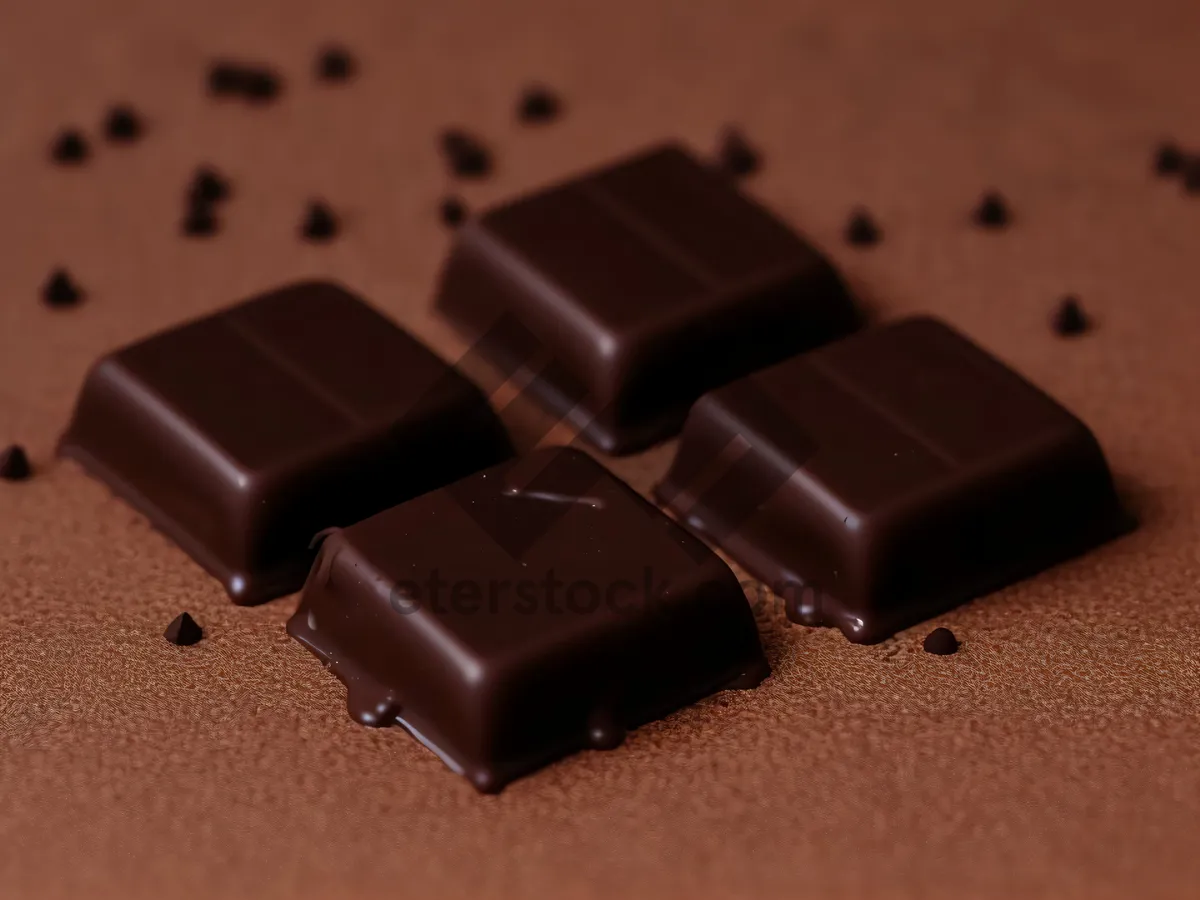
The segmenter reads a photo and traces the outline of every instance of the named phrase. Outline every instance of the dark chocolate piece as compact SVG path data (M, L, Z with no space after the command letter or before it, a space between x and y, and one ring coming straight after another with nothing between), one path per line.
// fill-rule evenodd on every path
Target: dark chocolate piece
M761 161L759 153L736 128L728 127L721 133L717 153L717 166L724 172L735 177L742 177L756 172L760 168Z
M491 171L492 165L491 154L478 138L460 129L447 129L440 135L440 146L442 154L452 173L458 177L472 178L485 176Z
M1001 195L995 192L989 192L982 198L973 215L975 222L982 227L986 228L997 229L1007 226L1011 219L1011 214L1006 203Z
M751 688L769 674L750 607L733 572L715 555L583 452L555 447L487 470L327 536L287 629L345 683L350 716L368 726L398 723L481 791L495 792L514 779L578 749L617 747L627 731L723 688Z
M1121 533L1131 523L1121 510L1102 451L1086 426L1061 406L977 346L935 319L915 318L863 332L748 377L704 396L692 407L676 459L657 497L692 529L721 548L784 598L789 619L807 625L835 625L853 642L872 643L957 604L1031 574Z
M544 86L535 85L529 87L524 90L519 101L517 113L520 121L529 124L537 124L546 123L558 118L561 110L561 102L557 95Z
M937 655L952 655L959 649L959 643L953 632L944 627L939 627L926 636L923 642L923 648L925 652Z
M241 92L242 96L251 103L262 104L271 102L277 98L282 89L281 81L278 75L268 68L262 67L251 67L244 71Z
M864 247L876 245L881 239L882 235L879 227L874 220L866 210L860 209L853 213L845 229L845 238L851 245Z
M182 225L182 232L189 237L209 237L216 233L218 225L214 209L210 203L193 199L188 205Z
M440 217L443 223L449 227L456 228L465 221L467 214L465 205L459 197L450 196L443 199L440 205Z
M209 93L215 96L228 96L239 95L244 92L247 82L247 71L245 67L238 63L222 60L210 65L207 76L207 85Z
M335 237L338 231L338 221L332 210L325 204L319 201L314 201L309 204L300 229L301 235L305 240L316 242L323 242L328 241Z
M59 452L74 459L136 507L220 581L238 604L254 603L294 591L301 585L312 557L308 543L321 529L346 525L508 457L512 448L483 394L405 331L335 284L310 282L281 289L155 335L104 357L90 371Z
M128 106L123 105L114 107L110 110L104 124L104 129L106 136L111 142L120 143L130 143L135 141L141 136L143 128L141 120L135 110Z
M355 62L348 50L339 46L329 46L320 51L315 67L317 79L329 82L340 82L348 80L355 74L356 66Z
M0 480L11 481L20 481L28 479L32 475L32 470L23 447L14 443L0 451Z
M177 646L190 646L196 644L202 639L203 633L202 629L187 612L183 612L169 623L164 633L165 640Z
M1182 171L1185 161L1185 154L1176 144L1168 142L1160 145L1156 151L1154 159L1154 170L1156 174L1163 176L1176 175Z
M771 214L737 192L732 183L675 145L665 145L474 217L461 228L442 278L437 307L486 356L510 372L524 372L532 381L526 392L557 415L564 415L593 444L608 453L630 453L678 432L690 404L706 390L770 363L840 336L857 327L858 315L833 267Z
M1090 326L1090 321L1082 309L1077 298L1073 296L1067 296L1061 301L1052 318L1052 327L1057 334L1064 337L1077 336L1086 332Z
M42 291L42 299L44 304L53 308L61 308L74 306L80 302L83 296L82 292L64 269L59 268L53 271L43 286Z
M51 148L51 157L54 162L64 165L75 165L86 161L89 155L89 149L86 141L81 132L73 129L69 129L62 132L55 140Z
M188 189L188 200L193 203L214 203L227 199L230 193L230 187L228 181L218 172L212 168L206 166L198 168Z

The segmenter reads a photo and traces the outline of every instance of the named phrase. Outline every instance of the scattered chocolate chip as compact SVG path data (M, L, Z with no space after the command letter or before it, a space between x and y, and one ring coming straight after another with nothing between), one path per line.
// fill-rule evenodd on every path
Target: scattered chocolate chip
M1185 156L1183 152L1176 144L1167 142L1160 145L1156 152L1154 160L1154 170L1158 175L1167 176L1177 174L1182 171L1185 161Z
M141 136L143 128L140 118L134 110L128 106L122 105L113 107L109 112L104 125L105 134L109 141L120 143L129 143L135 141Z
M328 206L318 201L313 201L309 206L301 228L302 237L308 241L321 242L331 240L338 232L338 223L336 217Z
M853 213L845 229L845 238L848 243L857 246L871 246L881 241L882 235L879 227L866 210L860 209Z
M518 106L518 118L523 122L532 124L549 122L557 118L561 110L561 102L557 95L544 86L533 85L525 89L521 96Z
M1010 222L1011 214L1002 196L995 192L988 192L982 198L973 215L975 222L979 225L986 228L1002 228Z
M210 65L207 77L207 85L209 93L218 96L229 96L244 93L247 81L247 70L241 65L228 61L217 61Z
M1081 307L1077 298L1073 296L1068 296L1063 299L1052 317L1052 327L1057 334L1066 337L1081 335L1090 328L1090 321Z
M42 287L42 301L48 306L58 308L74 306L82 299L82 291L73 281L66 270L60 268L53 271Z
M268 103L276 99L282 89L281 81L275 73L265 68L253 68L245 70L244 81L241 93L249 101L260 104Z
M322 50L318 57L316 64L316 75L319 80L338 82L347 80L353 76L356 68L354 59L346 49L338 46L329 46Z
M939 627L926 636L923 643L923 648L925 652L937 655L948 655L953 654L959 649L959 643L953 632L944 627Z
M191 237L208 237L214 235L218 229L218 223L213 209L210 203L198 200L190 200L182 225L182 230L185 235Z
M69 129L63 131L55 140L51 149L51 156L54 162L65 165L79 164L85 161L90 153L86 140L78 130Z
M1200 194L1200 157L1193 157L1185 160L1183 170L1183 182L1184 190L1190 194Z
M32 473L25 451L20 445L14 444L0 451L0 479L7 481L21 481L29 478Z
M717 164L720 169L733 176L745 176L753 173L759 169L761 162L759 154L736 128L728 127L721 134L717 152Z
M214 203L227 199L230 193L229 182L215 170L210 167L201 167L196 171L188 190L189 201L193 204Z
M443 199L440 206L440 216L443 223L451 228L459 226L465 220L467 212L465 205L459 198L451 196Z
M440 144L441 152L452 172L459 177L480 177L486 175L491 171L492 163L490 151L475 137L460 129L447 129L440 135Z
M165 640L177 646L187 646L194 645L203 638L203 630L187 612L183 612L168 625L164 633Z

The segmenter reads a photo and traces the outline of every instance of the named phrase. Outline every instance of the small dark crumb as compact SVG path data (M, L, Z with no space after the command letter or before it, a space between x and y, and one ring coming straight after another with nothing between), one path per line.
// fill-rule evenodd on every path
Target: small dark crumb
M230 193L230 187L228 182L221 174L211 167L205 166L198 168L188 189L188 195L189 203L193 204L214 203L227 199Z
M191 237L208 237L214 235L218 229L218 223L211 203L199 200L190 200L182 224L182 230L185 235Z
M1154 170L1158 175L1167 176L1177 174L1182 171L1185 161L1185 153L1175 144L1168 141L1159 146L1155 154L1154 163Z
M105 135L110 141L118 143L129 143L135 141L141 136L143 129L141 119L131 107L124 105L112 107L109 112L104 124Z
M491 171L492 165L491 153L478 138L460 129L452 128L443 131L439 140L441 152L453 174L457 176L470 178L486 176Z
M443 223L452 228L459 226L466 219L467 211L464 202L457 197L449 196L443 199L440 205L440 217Z
M517 114L520 121L530 124L550 122L560 115L562 105L558 96L548 88L538 85L526 87L521 96L518 105Z
M1090 323L1078 300L1075 296L1068 295L1062 299L1052 318L1052 327L1059 336L1068 337L1081 335L1089 329Z
M20 481L28 479L32 473L25 451L20 445L14 444L0 450L0 480L11 481Z
M845 240L852 245L863 247L875 245L881 240L882 234L879 227L867 211L863 209L857 209L852 215L845 228Z
M242 90L242 95L248 100L254 103L263 104L268 103L276 99L282 89L281 81L275 73L265 68L251 68L246 70L244 77L245 81Z
M332 210L325 204L319 201L314 201L309 204L306 215L301 227L301 234L304 239L315 242L322 242L330 240L338 233L338 221Z
M207 85L209 93L216 96L229 96L242 94L246 86L248 73L246 68L239 64L230 61L222 60L214 62L210 65L207 76Z
M53 271L42 287L42 300L47 306L58 308L74 306L82 299L83 294L81 290L73 281L65 269L59 268Z
M89 154L88 144L80 131L73 129L67 129L60 133L51 147L51 156L54 162L65 165L73 165L82 163L88 158Z
M315 68L317 78L325 81L338 82L347 80L355 74L356 66L355 62L348 50L339 46L332 45L324 48L320 53L317 59Z
M925 652L937 655L948 655L953 654L959 649L959 643L953 632L944 627L939 627L926 636L923 643L923 648Z
M738 177L748 175L757 171L761 165L761 158L757 151L738 130L732 127L726 127L720 137L717 152L717 166L727 174Z
M1011 215L1006 203L1002 196L996 192L988 192L982 198L973 215L975 222L982 227L997 229L1002 228L1009 224Z
M269 67L223 60L210 65L207 77L208 90L211 95L219 97L240 97L253 103L264 104L273 101L282 90L282 82L279 76Z
M165 639L172 644L179 646L187 646L194 645L203 638L203 630L187 612L183 612L169 623L164 633Z
M1183 171L1183 182L1184 190L1190 194L1200 194L1200 157L1192 157L1185 160Z

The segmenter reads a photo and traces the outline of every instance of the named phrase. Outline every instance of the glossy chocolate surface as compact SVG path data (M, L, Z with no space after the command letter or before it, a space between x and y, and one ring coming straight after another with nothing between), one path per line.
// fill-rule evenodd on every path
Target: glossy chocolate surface
M336 285L312 282L287 287L158 334L102 358L90 371L60 449L136 507L222 583L236 603L250 604L295 591L302 585L315 552L308 546L319 530L348 524L510 456L510 441L481 392L406 332Z
M632 452L673 435L680 428L691 403L705 391L764 366L846 334L858 325L858 314L831 265L769 212L738 192L729 179L703 165L677 145L664 145L492 210L461 228L443 276L437 303L438 310L506 372L531 381L530 396L568 420L595 446L608 453Z
M661 501L695 531L717 545L785 598L789 618L802 624L837 626L854 642L876 642L935 613L1030 574L1118 534L1131 524L1120 508L1102 451L1084 423L989 354L937 320L916 318L865 331L753 375L702 397L688 417L677 458L657 493Z
M723 688L755 686L768 672L750 607L732 570L705 546L580 450L554 448L504 463L327 536L287 630L316 654L346 686L351 717L368 725L400 724L482 791L497 791L513 779L580 748L614 748L628 730Z

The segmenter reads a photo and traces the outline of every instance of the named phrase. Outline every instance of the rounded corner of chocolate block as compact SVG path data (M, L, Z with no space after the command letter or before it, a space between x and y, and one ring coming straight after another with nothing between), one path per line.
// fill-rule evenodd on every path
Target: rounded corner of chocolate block
M753 690L758 687L772 675L772 670L759 641L758 656L746 662L744 670L723 686L723 690Z
M460 328L476 328L479 324L469 317L460 323L459 316L472 311L470 302L480 276L477 270L481 266L487 267L491 265L481 245L491 212L477 219L473 219L457 230L449 250L437 273L432 308Z

